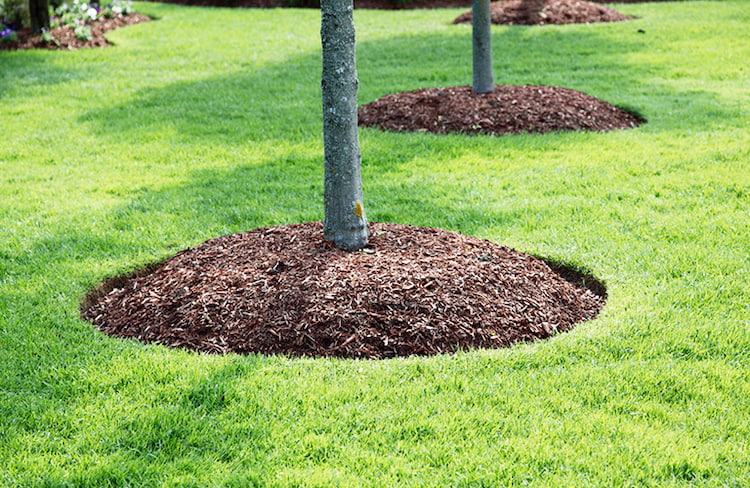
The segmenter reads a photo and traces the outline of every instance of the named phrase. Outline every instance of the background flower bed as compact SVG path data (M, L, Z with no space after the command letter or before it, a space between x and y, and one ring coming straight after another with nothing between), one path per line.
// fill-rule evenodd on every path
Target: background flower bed
M108 44L104 36L105 32L118 27L148 20L144 15L135 14L132 0L111 0L106 3L88 3L74 0L70 3L53 3L50 7L50 29L34 36L29 28L27 14L22 6L14 0L5 0L0 9L0 20L2 27L0 34L0 49L27 49L31 48L70 49L83 47L104 46Z

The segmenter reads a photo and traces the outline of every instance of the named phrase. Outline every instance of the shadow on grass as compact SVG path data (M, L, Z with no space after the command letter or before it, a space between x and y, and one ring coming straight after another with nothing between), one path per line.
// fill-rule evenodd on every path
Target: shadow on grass
M164 87L144 90L136 99L117 107L91 111L82 117L100 136L139 142L167 138L180 143L221 143L239 145L263 141L302 141L321 138L320 53L316 52L253 71L227 74L192 82L178 82ZM657 122L660 129L693 123L703 113L712 114L709 120L722 117L722 102L709 92L676 92L665 86L643 80L653 79L653 66L633 65L626 60L630 52L649 47L633 26L631 40L614 43L606 35L606 25L583 31L558 29L529 35L529 28L520 27L499 29L493 35L496 83L501 84L541 84L578 90ZM448 35L432 34L410 35L358 44L359 102L363 104L390 93L434 86L470 85L470 30Z
M143 229L165 227L176 229L165 243L237 232L260 226L321 219L322 215L322 158L291 154L286 158L241 164L230 170L202 169L192 172L182 184L143 192L105 218L100 236L75 231L74 223L32 246L31 253L48 256L44 262L64 270L94 256L120 260L148 251L157 239L146 236L143 243L133 244ZM260 141L287 141L309 143L320 140L319 55L311 54L253 72L220 75L208 80L175 83L164 88L144 90L136 100L113 109L90 111L82 120L103 138L141 143L153 136L188 145L224 144L238 147ZM494 33L497 82L501 83L558 85L586 92L618 105L630 105L651 120L647 132L693 126L707 131L725 115L721 101L709 92L677 92L662 84L641 82L653 76L654 67L633 65L624 60L629 51L646 47L636 36L632 42L610 46L602 57L597 46L608 41L599 28L584 32L556 30L531 38L524 29L505 29ZM142 467L151 459L173 464L187 475L196 453L220 449L219 462L243 457L242 445L250 449L248 486L269 448L263 422L244 444L239 441L245 432L241 425L215 435L237 436L238 444L204 434L227 408L232 379L248 372L232 365L201 378L191 378L179 392L154 392L145 409L133 411L101 428L100 444L94 447L100 467L48 474L51 485L72 482L123 485L138 479L155 484L159 472ZM432 160L443 151L466 151L453 140L416 135L384 136L368 130L364 136L366 171L365 193L373 220L439 227L474 235L490 227L508 227L526 218L527 208L492 209L462 200L463 183L447 181L438 189L430 179L411 178L402 182L399 173L419 160ZM110 355L125 352L99 342L96 335L80 333L86 325L57 313L41 323L50 327L44 339L55 355L38 348L39 338L23 337L26 345L11 354L9 346L2 349L6 371L25 373L23 392L34 405L8 402L3 407L3 418L14 425L3 441L56 429L57 412L75 406L81 388L98 388L79 377L80 372L97 366L106 370ZM358 48L362 104L388 93L422 87L469 84L469 35L445 39L438 35L407 36L363 44ZM8 323L23 324L40 310L49 312L55 290L40 288L22 302L14 302L27 293L2 298L13 307L1 312ZM543 153L552 136L524 137L510 136L504 140L476 137L467 146L490 145L488 152L507 144ZM575 47L575 64L561 56L562 46ZM15 80L0 76L0 97ZM124 394L115 389L102 392L113 399ZM42 63L41 57L23 56L24 62ZM261 407L251 418L262 421L266 416ZM6 254L2 256L21 263L26 257ZM43 268L29 273L37 277L51 272ZM83 403L97 397L91 392L82 395ZM153 378L155 390L162 388L161 378ZM75 430L66 434L72 439L83 434ZM80 74L62 72L56 79ZM24 71L15 60L14 74ZM708 113L696 122L695 113ZM242 400L252 409L255 400Z
M262 387L238 390L235 386L239 378L252 378L264 361L258 357L234 358L218 366L209 364L202 369L171 363L163 367L149 357L131 357L130 361L139 361L139 373L113 369L123 365L115 360L86 365L89 373L93 370L104 376L92 380L77 378L74 384L95 393L96 399L88 395L66 399L56 398L37 392L28 392L34 399L32 404L17 401L17 406L30 409L13 413L12 428L5 430L4 443L21 445L27 431L54 431L56 436L65 437L65 443L52 452L38 452L24 461L24 470L17 477L20 486L159 486L175 479L190 479L202 486L212 485L217 481L206 477L217 476L224 486L262 486L269 454L273 449L270 426L276 414L268 405L268 392ZM50 460L62 455L77 459L75 463L59 465ZM71 419L72 414L87 418L92 424ZM70 379L60 379L67 385ZM7 469L18 468L10 464Z
M101 224L103 235L82 235L71 227L35 244L30 252L48 256L47 263L77 266L79 258L106 255L115 260L147 252L159 238L166 249L178 249L211 237L269 225L322 219L322 158L296 153L291 148L284 157L240 164L232 169L200 169L187 176L187 181L176 186L144 191L106 217ZM137 144L153 139L204 148L214 144L242 147L261 141L319 144L321 136L318 52L256 70L144 90L136 99L112 109L90 111L81 118L103 139L124 140ZM437 227L476 236L489 228L508 228L521 223L531 229L548 224L543 215L528 216L538 209L502 206L488 207L479 199L472 199L465 181L446 180L435 186L424 161L438 161L449 150L456 159L463 152L481 150L490 155L505 147L543 154L554 144L556 151L569 142L556 136L509 136L504 138L384 134L370 130L363 132L365 194L370 220ZM722 120L722 103L711 93L686 94L670 90L664 85L642 83L638 80L653 76L654 66L636 66L626 61L630 51L648 48L645 40L634 32L632 41L607 46L607 29L628 27L597 26L590 29L553 29L530 37L530 28L505 28L494 31L496 71L498 82L561 85L587 92L593 87L598 95L616 104L634 104L651 119L661 119L644 130L667 130L696 123L689 115L706 110L714 118L707 124L699 124L701 131ZM470 31L443 36L437 34L405 36L359 44L360 101L365 102L391 92L429 86L466 84L469 78ZM403 178L418 161L424 173ZM151 229L170 229L162 236L147 235ZM653 108L667 105L672 112L655 114ZM682 97L690 97L690 105L678 103ZM29 270L31 277L47 271ZM28 256L14 256L19 264ZM630 90L638 90L639 96L627 95ZM145 243L136 243L141 234Z
M54 55L49 51L0 51L0 99L4 98L8 93L14 90L33 91L35 87L51 88L58 84L88 79L91 71L85 66L73 69L67 66L63 67L54 60Z
M266 399L260 397L262 389L238 392L234 386L238 378L253 376L262 361L246 358L240 361L235 360L217 368L211 367L209 372L189 372L192 378L186 382L180 378L173 379L182 384L179 388L156 384L150 398L141 400L141 405L120 418L111 420L100 427L97 436L99 442L92 447L93 452L103 458L95 469L79 469L70 478L78 486L105 486L125 484L138 480L149 486L159 485L165 482L165 475L178 479L186 477L197 481L213 473L224 480L222 486L262 486L268 453L273 449L270 424L274 414L265 406ZM212 466L197 465L190 460L210 459ZM203 479L204 484L213 484L216 480ZM241 418L235 418L238 411L247 414ZM231 474L226 473L225 466L232 466ZM124 395L132 399L136 393Z

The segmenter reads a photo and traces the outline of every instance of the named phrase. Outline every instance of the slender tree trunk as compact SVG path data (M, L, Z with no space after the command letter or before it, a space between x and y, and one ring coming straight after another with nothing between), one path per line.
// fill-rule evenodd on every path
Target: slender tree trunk
M30 25L33 34L40 34L43 28L49 30L50 26L49 5L49 0L29 0L29 5Z
M353 0L321 0L321 34L323 57L322 86L323 121L325 164L325 216L324 237L333 241L337 248L349 251L363 249L369 237L369 229L363 206L361 175L361 158L357 129L357 81L355 54L355 35L353 19Z
M491 31L490 0L472 0L472 29L473 51L473 85L472 90L476 93L486 93L494 91L494 82L492 66Z

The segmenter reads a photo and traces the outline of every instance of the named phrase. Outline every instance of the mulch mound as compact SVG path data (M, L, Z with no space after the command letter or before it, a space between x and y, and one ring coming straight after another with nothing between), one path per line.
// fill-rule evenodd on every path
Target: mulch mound
M11 43L0 43L0 50L35 49L33 48L54 50L58 49L69 50L88 47L102 47L110 45L105 36L106 32L117 28L151 20L148 16L137 13L122 15L109 19L102 19L91 23L91 40L87 41L76 38L72 28L65 26L55 28L50 31L56 42L46 43L40 35L33 36L28 28L18 32L19 40Z
M629 20L633 18L625 15L609 7L596 3L583 0L503 0L490 3L491 23L505 25L533 25L587 23L609 22ZM455 24L472 22L472 12L468 11L462 14L452 22Z
M352 253L340 251L323 238L321 222L263 228L213 239L133 276L110 280L86 297L81 315L107 334L211 353L253 353L378 359L399 356L442 354L470 348L500 348L522 341L536 341L571 329L576 323L595 317L604 304L604 289L594 279L585 280L593 289L582 287L583 276L573 271L554 270L542 260L494 243L443 230L392 224L371 224L372 236L366 249Z
M469 86L442 88L429 88L387 95L359 108L359 125L394 131L423 131L441 134L452 133L500 135L519 133L543 133L555 131L608 131L632 128L642 124L643 120L628 112L598 99L577 91L561 87L498 85L494 91L486 94L474 94Z

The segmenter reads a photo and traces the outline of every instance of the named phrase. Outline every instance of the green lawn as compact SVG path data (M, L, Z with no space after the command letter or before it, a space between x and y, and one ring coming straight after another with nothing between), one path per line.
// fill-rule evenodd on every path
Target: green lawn
M138 3L136 9L159 19L109 33L115 47L64 52L0 52L0 487L746 487L750 478L750 170L750 3L744 0L620 4L613 7L639 19L611 24L492 28L497 83L566 86L640 113L649 123L624 132L472 137L360 131L366 207L371 220L454 229L587 270L607 284L610 299L599 317L549 341L448 356L377 361L329 360L255 356L208 356L102 336L78 316L80 298L101 280L164 258L213 237L264 226L322 219L323 178L319 12L312 10L235 10ZM471 27L448 24L461 10L356 11L360 104L392 92L471 83Z

